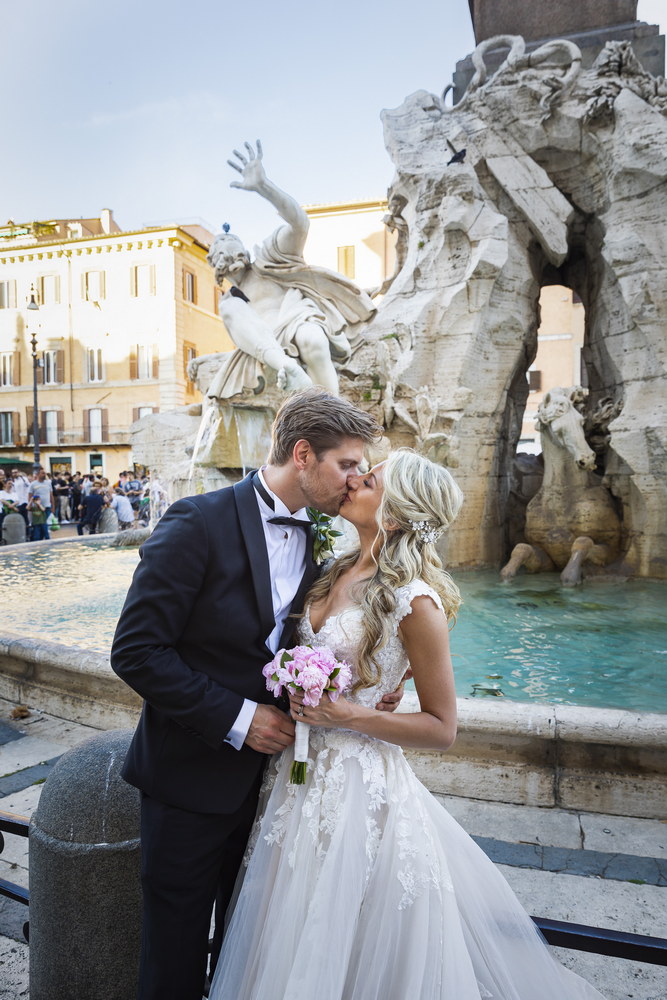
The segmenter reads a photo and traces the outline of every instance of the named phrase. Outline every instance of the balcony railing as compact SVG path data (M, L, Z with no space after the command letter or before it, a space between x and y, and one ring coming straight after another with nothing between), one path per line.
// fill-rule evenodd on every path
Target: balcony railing
M107 445L130 445L131 441L129 428L118 427L109 429L103 437L92 437L82 428L75 428L54 432L49 436L52 440L47 440L46 435L40 433L40 446L49 447L67 447L81 445L96 447ZM33 436L31 432L21 443L17 442L12 446L17 447L23 446L29 448L33 448Z

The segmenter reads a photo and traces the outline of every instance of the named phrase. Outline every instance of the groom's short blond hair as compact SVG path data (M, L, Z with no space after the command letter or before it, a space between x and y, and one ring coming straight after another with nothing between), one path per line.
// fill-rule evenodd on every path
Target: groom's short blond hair
M382 434L382 428L373 417L347 400L333 395L320 388L314 387L297 392L286 400L279 409L272 427L272 442L268 463L279 467L289 461L297 441L305 439L310 443L319 461L325 451L339 446L345 438L359 438L366 444L378 441Z

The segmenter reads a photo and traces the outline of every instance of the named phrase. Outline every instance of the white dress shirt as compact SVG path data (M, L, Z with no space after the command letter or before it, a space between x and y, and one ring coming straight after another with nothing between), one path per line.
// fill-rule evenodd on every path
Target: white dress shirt
M255 490L255 494L263 526L269 562L272 600L275 626L266 641L271 652L275 653L278 649L280 638L305 569L307 543L306 532L302 527L287 525L277 525L269 523L270 518L278 516L291 516L301 520L309 520L306 508L293 512L270 490L260 470L257 474L262 484L274 502L273 510ZM245 740L257 706L256 702L246 699L225 740L237 749L241 748Z

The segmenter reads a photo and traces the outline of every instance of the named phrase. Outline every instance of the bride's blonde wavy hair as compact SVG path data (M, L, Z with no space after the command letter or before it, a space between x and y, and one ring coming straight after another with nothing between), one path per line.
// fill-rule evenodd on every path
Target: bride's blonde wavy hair
M383 467L383 494L377 514L378 535L382 543L376 562L376 571L370 580L364 582L358 599L363 613L363 635L359 650L358 665L359 678L354 689L374 686L379 676L379 666L375 657L392 635L392 614L396 607L396 590L418 578L432 587L441 598L448 621L453 625L461 600L459 590L443 566L435 547L436 538L456 519L463 502L463 494L447 470L409 449L399 449L390 455ZM310 600L317 603L326 597L339 577L356 562L359 554L357 549L335 561L331 570L316 583L310 593Z

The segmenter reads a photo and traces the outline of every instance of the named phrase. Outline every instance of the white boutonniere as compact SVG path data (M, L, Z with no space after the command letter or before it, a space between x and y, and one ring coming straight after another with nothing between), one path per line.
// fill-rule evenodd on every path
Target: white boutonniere
M306 511L312 523L313 539L313 555L318 566L325 560L333 555L333 550L336 538L342 536L342 532L335 530L332 526L332 518L309 506Z

